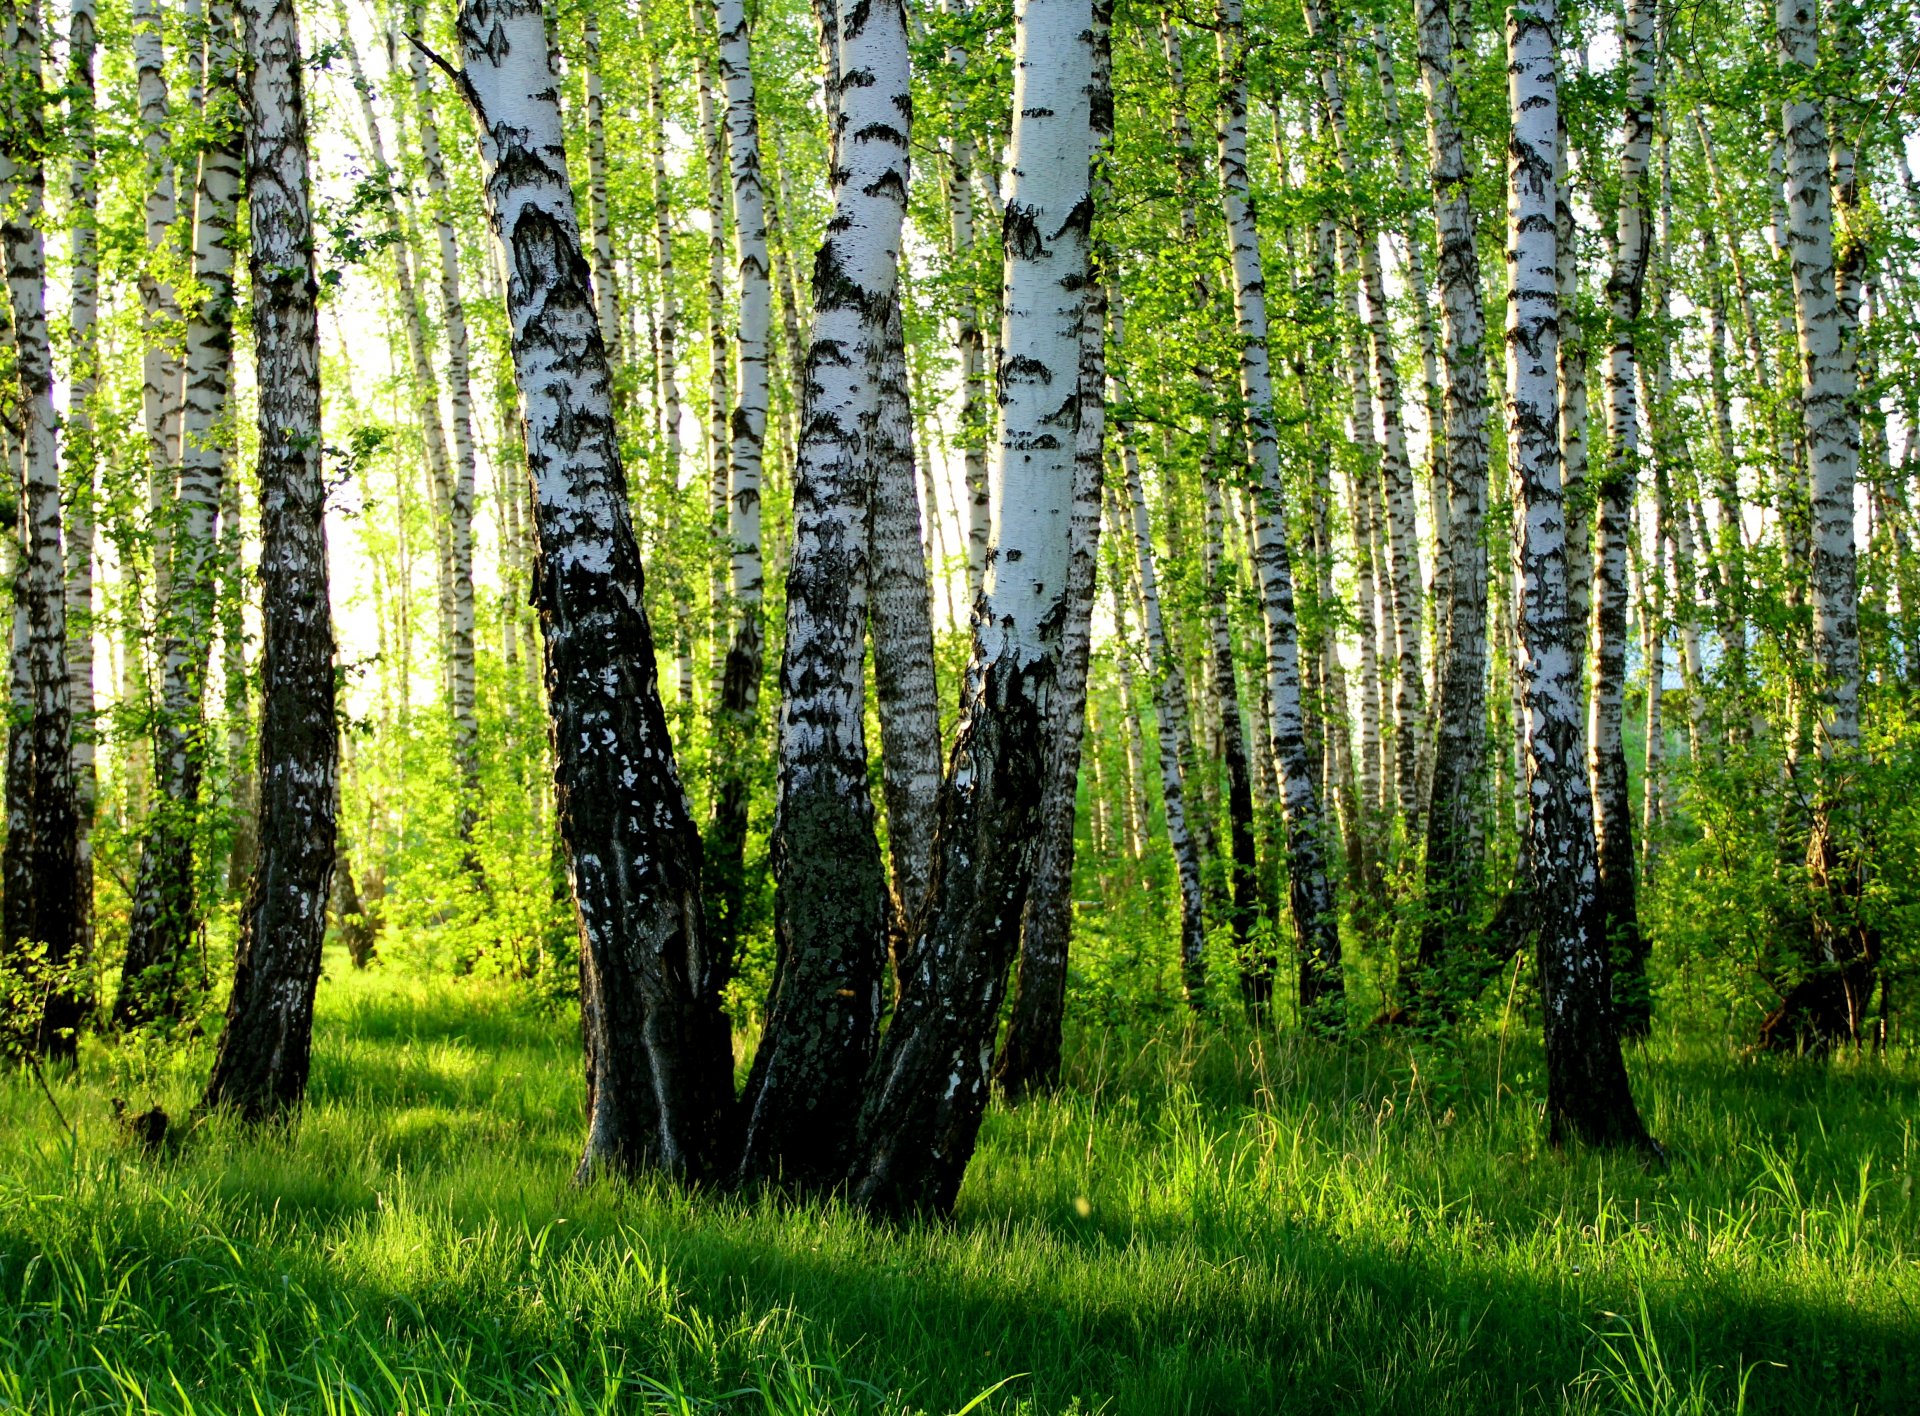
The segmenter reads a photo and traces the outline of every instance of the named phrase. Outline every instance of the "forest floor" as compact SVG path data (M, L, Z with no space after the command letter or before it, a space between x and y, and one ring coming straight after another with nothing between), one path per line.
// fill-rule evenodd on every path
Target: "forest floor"
M333 956L320 996L311 1097L296 1132L249 1135L210 1122L149 1156L113 1121L110 1097L187 1115L207 1057L88 1046L78 1076L50 1079L75 1143L27 1073L0 1074L0 1411L75 1412L845 1412L1737 1412L1830 1413L1920 1411L1920 1203L1914 1196L1920 1056L1786 1062L1656 1039L1632 1059L1637 1092L1672 1160L1667 1170L1544 1146L1537 1053L1519 1033L1436 1049L1384 1037L1340 1046L1232 1032L1090 1030L1072 1040L1068 1087L1055 1099L991 1113L954 1222L889 1230L835 1208L686 1196L658 1186L569 1188L581 1123L577 1024L494 983L353 973Z

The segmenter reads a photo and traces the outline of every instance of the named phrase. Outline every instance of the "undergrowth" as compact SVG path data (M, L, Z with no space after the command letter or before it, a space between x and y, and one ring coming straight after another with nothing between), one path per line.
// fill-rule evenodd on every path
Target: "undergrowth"
M48 1079L78 1138L70 1139L29 1076L0 1079L0 1410L28 1412L641 1413L1272 1412L1890 1413L1920 1410L1920 1265L1911 1053L1794 1062L1659 1038L1631 1058L1640 1103L1671 1156L1668 1169L1544 1146L1539 1055L1518 1028L1440 1047L1388 1036L1344 1044L1258 1037L1221 1020L1076 1036L1059 1096L990 1115L953 1223L879 1228L837 1207L686 1195L656 1184L567 1186L581 1121L577 1026L495 982L351 974L338 959L321 995L311 1099L296 1129L253 1134L187 1118L207 1059L196 1051L85 1048L78 1071ZM113 1120L112 1097L171 1113L173 1140L149 1155Z

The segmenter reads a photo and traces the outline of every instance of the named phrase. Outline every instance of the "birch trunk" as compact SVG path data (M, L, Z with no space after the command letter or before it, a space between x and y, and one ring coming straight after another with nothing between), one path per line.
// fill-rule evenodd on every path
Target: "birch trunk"
M960 360L959 380L961 396L960 423L965 485L968 495L967 538L967 579L969 604L977 601L984 578L991 527L987 443L993 429L986 394L986 359L980 312L970 282L963 282L955 304ZM978 153L962 107L956 103L949 108L953 131L947 193L949 228L956 268L970 272L974 264L975 228L973 185ZM945 54L956 80L965 73L969 57L963 47L951 44ZM942 0L947 15L956 20L968 15L967 0Z
M1118 504L1113 508L1118 530L1130 531L1148 655L1157 730L1163 813L1176 866L1180 893L1180 962L1187 1004L1197 1012L1206 1004L1205 930L1200 852L1188 824L1186 788L1183 745L1190 737L1185 677L1168 644L1160 600L1148 512L1137 455L1127 437L1130 430L1121 423L1114 428L1120 448L1128 496L1128 515L1122 523ZM1116 310L1112 316L1115 346L1123 344L1122 320ZM1123 391L1116 386L1117 402L1126 403Z
M97 43L94 0L73 0L70 9L68 53L68 138L70 146L71 366L65 446L70 502L65 527L67 636L73 769L77 818L77 895L81 906L77 927L83 950L90 955L93 936L93 823L97 799L93 584L97 469L99 459L95 415L99 368L98 301L98 201L95 62Z
M1598 854L1599 901L1606 936L1618 962L1615 984L1622 1028L1631 1035L1644 1035L1651 1013L1645 978L1646 947L1637 917L1633 829L1623 728L1626 670L1628 542L1632 534L1632 506L1640 459L1637 396L1640 324L1650 241L1650 196L1648 180L1655 105L1654 0L1629 0L1622 46L1629 79L1619 161L1620 192L1613 264L1607 285L1610 348L1606 373L1608 456L1596 486L1589 761Z
M712 817L707 834L710 923L715 951L731 958L738 949L746 882L744 870L752 775L759 758L757 744L764 651L764 569L761 551L761 497L767 421L771 296L766 209L748 21L743 0L718 0L719 63L726 99L725 124L733 195L735 252L741 295L738 329L739 401L731 419L727 523L732 634L719 687L716 720L716 782Z
M650 33L646 6L640 10L641 42L647 53L648 76L647 135L651 168L655 272L660 288L655 379L660 410L664 464L659 473L660 485L672 492L679 487L682 448L680 427L681 409L677 370L680 308L676 290L671 234L671 211L666 162L665 107L658 39ZM690 664L683 664L680 671L682 696L691 692Z
M1386 515L1382 538L1387 550L1391 642L1394 648L1393 707L1393 801L1404 829L1412 836L1419 828L1420 743L1425 721L1425 683L1421 660L1421 578L1417 548L1413 483L1402 412L1400 390L1377 233L1369 218L1361 217L1354 222L1373 374L1380 410ZM1344 82L1338 64L1330 57L1319 62L1319 77L1337 158L1345 182L1357 191L1362 175L1348 127ZM1304 8L1309 36L1324 46L1329 40L1324 0L1307 0Z
M1877 940L1858 914L1865 859L1857 810L1844 798L1844 776L1860 745L1860 656L1854 498L1860 451L1856 372L1841 306L1844 272L1837 271L1827 122L1819 102L1803 96L1819 57L1819 22L1815 0L1777 0L1776 21L1778 61L1793 94L1785 102L1787 236L1800 367L1800 401L1811 484L1811 592L1816 701L1814 730L1820 774L1807 864L1827 899L1816 906L1806 977L1791 990L1766 1025L1764 1037L1773 1047L1822 1046L1860 1035L1877 961Z
M708 515L713 548L708 560L711 655L716 676L724 675L731 614L727 593L731 556L727 543L730 514L730 419L732 400L726 308L727 232L731 210L728 180L727 140L716 101L711 55L713 14L709 0L697 0L692 7L698 100L698 137L704 160L708 214L706 291L708 367L707 451L708 457Z
M1652 1148L1630 1094L1609 987L1608 953L1595 891L1596 870L1587 780L1582 771L1579 664L1573 653L1566 588L1564 493L1559 464L1557 361L1558 278L1555 161L1558 102L1553 0L1509 9L1507 18L1508 98L1513 129L1509 149L1507 384L1508 455L1520 496L1516 541L1520 662L1516 665L1524 696L1529 849L1525 852L1531 917L1538 930L1537 965L1543 1002L1550 1130L1553 1141Z
M134 895L114 1021L124 1027L180 1011L183 966L190 956L198 927L194 859L205 758L204 689L213 636L217 570L216 529L231 449L227 413L233 350L235 226L242 162L238 78L238 39L230 0L214 0L207 17L203 139L197 176L192 244L196 302L187 317L183 420L177 491L168 512L173 528L168 601L160 607L162 697L154 743L158 803L149 818Z
M1223 432L1221 415L1212 410L1217 401L1214 370L1204 362L1194 369L1198 391L1207 408L1202 476L1206 505L1204 558L1208 631L1207 684L1221 722L1221 755L1226 775L1231 907L1229 917L1241 966L1242 1000L1255 1020L1264 1019L1270 1002L1273 973L1270 960L1254 956L1251 935L1259 913L1259 871L1254 830L1254 795L1228 612L1229 558L1224 554L1226 526L1220 483ZM1186 84L1183 41L1170 16L1162 14L1160 28L1173 101L1173 118L1180 177L1181 236L1191 249L1202 249L1197 203L1203 180L1201 162L1184 99ZM1206 265L1200 264L1193 278L1193 305L1213 319L1227 316Z
M1077 388L1079 419L1074 445L1074 467L1061 662L1050 711L1047 774L1039 806L1039 842L1021 928L1019 959L1005 1037L993 1079L1012 1101L1059 1084L1068 958L1072 937L1076 807L1083 746L1088 728L1091 627L1101 523L1105 443L1106 317L1105 285L1097 278L1090 284L1081 328ZM1111 105L1100 101L1111 92L1109 8L1102 3L1094 8L1093 109L1091 118L1096 163L1104 162L1111 139ZM1102 806L1097 748L1092 758L1093 794ZM1095 853L1103 853L1096 809ZM1137 719L1129 746L1137 752Z
M1588 481L1589 368L1585 325L1579 308L1580 282L1572 181L1568 168L1567 131L1563 113L1556 145L1556 207L1560 317L1558 365L1559 393L1559 429L1567 521L1567 570L1570 625L1575 651L1582 665L1587 662L1593 579L1591 497ZM1580 684L1584 708L1588 687L1583 673Z
M441 418L438 376L430 358L424 306L415 279L415 243L411 223L403 216L401 183L388 161L373 89L353 42L344 0L336 0L335 13L367 137L367 160L381 191L380 212L391 254L401 323L406 341L415 413L422 432L433 512L432 527L436 556L436 586L443 657L441 686L451 703L456 597L452 538L455 475Z
M1105 13L1085 0L1024 0L1015 11L1012 178L1002 237L1007 261L998 384L1001 423L990 475L993 533L950 774L942 788L932 895L922 925L901 964L902 994L868 1087L851 1187L853 1201L877 1213L950 1212L973 1149L984 1105L1000 1003L1033 876L1052 753L1053 700L1060 691L1070 599L1077 440L1086 428L1079 382L1089 282L1096 55L1104 43Z
M5 0L0 17L6 31L4 123L0 123L0 238L10 305L20 465L18 543L19 566L14 583L14 717L9 736L9 818L0 875L4 875L4 918L0 920L0 966L10 973L20 966L20 953L38 947L45 978L26 975L42 1000L28 1047L37 1055L72 1059L87 1005L82 992L83 911L77 808L72 758L71 691L67 658L66 597L51 346L46 310L43 222L45 129L38 0Z
M230 785L228 795L232 834L227 864L226 889L229 897L241 897L255 866L257 841L255 781L246 658L244 606L243 541L238 480L230 475L223 483L220 515L221 565L220 605L223 673L223 695L226 724L225 765Z
M411 56L411 75L423 158L438 249L442 316L446 341L452 463L447 536L450 565L452 617L446 644L455 765L461 793L457 824L461 840L469 845L465 865L477 878L480 865L471 848L481 802L477 701L475 595L473 569L473 512L478 474L473 418L471 351L452 200L433 104L425 55L415 48ZM409 19L417 33L424 21L414 0Z
M297 1107L304 1095L309 1067L313 1008L334 858L338 747L325 528L315 271L302 54L291 0L240 0L244 47L250 257L257 370L264 632L259 749L260 806L257 865L242 912L232 991L205 1102L256 1119Z
M892 903L890 938L896 960L903 949L930 891L937 803L941 775L939 709L935 676L931 594L921 526L902 312L896 296L888 318L879 370L878 411L870 452L872 488L869 608L874 687L882 750L882 791L886 809Z
M1437 220L1437 208L1425 205L1405 227L1407 289L1419 345L1428 437L1426 487L1435 544L1433 571L1433 640L1437 660L1445 641L1445 617L1450 607L1442 592L1451 575L1444 566L1452 547L1449 530L1444 395L1421 221L1431 214ZM1404 131L1390 29L1385 19L1378 19L1373 30L1376 70L1386 132L1393 151L1401 190L1409 196L1419 190ZM1432 699L1438 697L1441 668L1437 662L1432 669ZM1429 754L1423 749L1420 782L1430 782ZM1416 594L1426 588L1416 583Z
M1430 973L1457 955L1474 913L1486 788L1487 555L1484 536L1488 460L1485 318L1471 194L1453 65L1458 42L1447 0L1418 0L1418 50L1428 117L1430 165L1438 236L1445 398L1447 551L1436 555L1436 589L1445 599L1438 682L1434 763L1426 840L1427 914L1420 943L1420 967Z
M1251 460L1259 475L1256 559L1266 631L1266 678L1273 705L1267 726L1268 748L1279 769L1292 911L1299 950L1301 1016L1310 1027L1340 1028L1344 1022L1344 994L1335 895L1325 867L1326 824L1305 737L1298 640L1286 506L1281 476L1267 343L1268 325L1259 235L1251 202L1247 166L1247 85L1241 0L1221 0L1218 12L1226 110L1220 138L1222 191L1233 261L1236 321L1241 343L1240 374Z
M693 1181L719 1177L731 1163L735 1133L730 1038L719 996L731 962L710 949L701 920L701 850L669 740L613 411L612 382L566 165L562 122L540 7L531 0L466 0L456 23L467 64L459 82L478 121L489 225L508 257L507 307L534 506L535 596L542 624L559 830L567 854L581 936L583 1029L587 1058L588 1131L579 1177L656 1167Z
M876 1043L887 940L886 886L868 786L863 649L869 598L871 509L880 364L896 285L909 171L909 63L904 14L897 0L823 19L823 46L832 46L837 77L828 97L836 148L832 215L815 262L814 309L794 491L794 552L788 575L773 863L776 881L776 964L763 1035L748 1083L746 1141L739 1175L747 1183L779 1182L801 1189L830 1187L846 1178L863 1080Z
M588 190L593 249L592 259L596 315L607 356L617 375L625 368L608 196L606 145L600 28L597 15L590 6L583 18L583 54L585 71L587 142L589 173ZM416 55L413 66L418 74L424 57Z
M169 561L170 519L162 513L172 498L178 448L180 362L173 341L181 313L167 268L177 219L177 205L162 20L157 0L133 0L133 40L146 175L144 206L147 258L141 274L143 365L142 419L148 445L149 497L153 601L156 606L167 603L166 569Z

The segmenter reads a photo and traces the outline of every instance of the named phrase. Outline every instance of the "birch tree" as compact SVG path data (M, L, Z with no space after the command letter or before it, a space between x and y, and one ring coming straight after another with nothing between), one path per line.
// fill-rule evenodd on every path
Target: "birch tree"
M886 886L868 789L863 651L869 606L872 445L880 412L879 374L897 278L909 173L910 73L904 14L897 0L840 12L822 5L823 45L832 48L833 210L814 269L814 306L794 488L794 552L788 575L773 865L776 879L776 964L763 1035L748 1083L743 1180L808 1187L836 1184L846 1175L863 1081L876 1044L887 937Z
M990 474L993 531L952 766L942 791L932 898L901 967L901 998L873 1069L849 1188L856 1203L883 1213L951 1210L984 1110L999 1005L1030 884L1047 773L1051 700L1060 679L1068 602L1076 439L1082 422L1078 382L1091 252L1095 12L1087 0L1022 0L1015 13L1014 126L1003 236L1006 259L998 380L1000 419Z
M425 54L414 48L410 60L410 79L438 255L452 457L447 529L452 613L443 645L448 658L448 705L453 732L454 763L461 795L456 821L460 839L470 847L463 863L470 874L479 875L478 857L471 848L481 806L479 734L477 711L476 625L473 516L477 485L477 440L474 432L472 355L451 187L446 169ZM423 22L415 0L408 19L417 32Z
M1519 501L1515 533L1520 681L1525 712L1529 914L1538 929L1537 960L1544 1014L1549 1123L1553 1141L1651 1147L1629 1090L1609 982L1609 956L1596 894L1595 848L1581 748L1581 722L1566 589L1564 490L1560 477L1557 363L1558 296L1556 146L1559 96L1553 0L1507 9L1508 102L1512 125L1508 170L1507 426L1509 457Z
M1815 0L1777 0L1775 21L1778 63L1789 88L1781 111L1786 143L1787 238L1800 369L1800 404L1810 477L1812 638L1816 689L1815 740L1821 777L1808 860L1816 885L1828 895L1816 908L1807 973L1768 1022L1766 1036L1774 1045L1825 1044L1860 1035L1878 949L1870 928L1858 918L1864 854L1855 816L1843 794L1846 765L1859 750L1861 685L1854 490L1861 455L1856 372L1848 353L1836 264L1828 121L1819 102L1805 92L1819 58L1819 20Z
M338 749L323 482L315 271L304 66L292 0L240 0L245 66L246 158L258 408L263 626L257 863L240 919L232 989L205 1100L253 1120L293 1109L304 1096L309 1071L313 1008L334 858Z
M718 0L719 68L725 91L725 125L733 199L735 255L740 294L737 346L739 400L731 418L727 499L731 640L726 653L717 704L715 804L707 839L715 949L730 954L737 948L745 886L744 863L764 652L764 569L761 551L761 498L768 409L771 292L766 209L748 21L743 0Z
M45 126L40 14L37 0L3 0L0 15L5 41L5 86L0 127L0 255L4 260L11 322L20 468L17 567L14 582L13 718L8 741L9 808L3 861L4 917L0 919L0 965L13 973L34 958L47 972L32 990L42 999L29 1044L35 1053L70 1059L86 1006L77 975L82 919L91 902L80 897L81 876L72 754L70 681L67 659L66 596L52 355L47 316L43 225Z
M1278 764L1286 839L1290 901L1299 950L1299 992L1302 1014L1314 1026L1337 1028L1343 1024L1344 992L1334 892L1325 864L1326 823L1306 740L1287 508L1281 476L1268 347L1268 322L1259 233L1251 201L1247 165L1247 89L1243 8L1239 0L1221 0L1218 13L1225 110L1219 138L1221 181L1234 277L1236 322L1241 344L1240 380L1251 460L1260 480L1255 552L1266 638L1265 677L1273 705L1266 725L1267 749Z
M238 89L238 42L231 3L215 0L207 12L202 118L207 135L201 146L194 195L192 301L186 323L182 429L177 487L167 512L172 528L167 601L159 607L161 704L155 727L156 803L143 844L114 1019L121 1027L178 1013L181 973L199 924L195 889L194 850L205 761L204 690L213 632L217 566L216 530L231 450L227 407L233 357L235 226L242 162Z
M1635 859L1623 725L1626 673L1628 545L1639 454L1638 362L1641 316L1651 235L1649 173L1655 102L1654 0L1628 0L1621 61L1627 66L1626 109L1619 153L1619 199L1612 267L1607 284L1609 353L1606 370L1607 458L1596 488L1589 763L1598 851L1599 897L1607 935L1621 962L1618 979L1624 1027L1630 1035L1645 1034L1650 1007L1644 979L1645 951L1636 904Z
M531 0L467 0L456 23L466 64L458 82L478 123L488 222L511 271L505 292L534 511L535 595L541 624L555 772L555 802L581 936L583 1033L587 1065L588 1133L578 1173L583 1178L653 1167L696 1181L723 1175L731 1161L735 1128L729 1032L718 999L731 962L711 948L702 920L700 846L668 736L613 410L612 380L565 159L563 127L540 7Z
M1446 553L1437 557L1436 589L1445 599L1436 710L1436 739L1426 839L1427 920L1421 933L1421 966L1429 971L1442 967L1459 943L1473 907L1481 813L1485 808L1485 715L1487 554L1484 539L1487 470L1485 321L1471 194L1454 72L1458 40L1447 0L1418 0L1418 50L1428 121L1428 149L1438 236L1438 275L1442 307L1442 359L1445 375Z
M99 455L95 410L101 364L99 329L99 234L95 60L98 45L94 0L75 0L70 7L68 46L68 113L71 295L70 312L71 361L65 444L66 478L71 491L65 526L67 642L73 767L77 818L78 896L82 906L77 928L90 953L93 933L93 826L97 797L94 635L96 490Z

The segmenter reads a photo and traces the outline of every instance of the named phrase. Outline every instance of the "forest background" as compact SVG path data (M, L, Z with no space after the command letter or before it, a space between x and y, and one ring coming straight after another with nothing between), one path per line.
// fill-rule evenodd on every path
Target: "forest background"
M1024 932L991 997L999 1089L946 1225L870 1228L852 1195L687 1194L656 1166L609 1187L566 1187L578 1143L582 938L560 813L536 566L541 523L507 258L489 228L490 165L457 84L463 42L451 10L357 0L298 9L311 179L322 476L339 752L324 961L297 1129L202 1110L261 844L263 381L242 152L248 69L228 6L78 5L62 17L13 0L9 23L7 445L19 494L7 863L8 1160L0 1177L0 1402L21 1410L516 1409L1284 1409L1890 1410L1920 1401L1913 1183L1917 635L1914 13L1906 6L1570 5L1557 16L1556 424L1570 644L1606 955L1604 1042L1632 1080L1586 1113L1555 1100L1530 737L1527 477L1509 338L1518 21L1497 5L1113 7L1108 146L1094 58L1088 250L1105 310L1076 389L1103 407L1094 478L1051 512L1081 526L1085 733L1060 731ZM1013 266L1015 10L955 4L906 12L914 119L889 351L871 382L898 413L865 492L810 462L805 383L836 202L832 6L547 6L543 13L669 738L706 858L705 925L730 964L720 1004L749 1097L782 961L804 951L804 873L874 882L875 997L890 999L929 885L941 775L966 712L975 615L1009 519L993 344ZM841 697L790 695L836 723L873 859L781 841L776 807L800 770L781 667L838 642ZM78 898L47 905L33 821L48 584L63 608ZM1795 113L1823 121L1831 288L1852 384L1836 396L1809 360ZM1279 741L1270 558L1274 529L1291 542L1298 743ZM35 481L34 279L60 447L54 497ZM1267 392L1248 383L1247 235L1265 284ZM1855 481L1821 481L1827 422L1851 436ZM1301 900L1308 847L1325 853L1323 904ZM1829 615L1843 540L1854 622ZM19 911L72 916L63 950ZM22 273L29 229L44 234L44 275ZM1299 783L1325 824L1300 833Z

